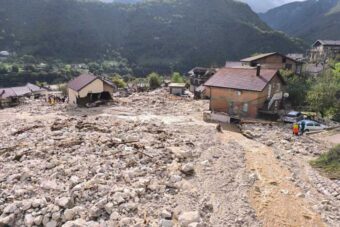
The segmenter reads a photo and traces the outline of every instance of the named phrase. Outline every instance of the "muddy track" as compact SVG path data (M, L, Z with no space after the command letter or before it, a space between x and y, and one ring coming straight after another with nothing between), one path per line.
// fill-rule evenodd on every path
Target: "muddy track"
M230 132L226 132L221 135L221 140L227 143L231 141L235 141L245 149L246 168L250 171L253 172L257 179L249 192L249 199L253 208L255 209L258 219L266 226L326 226L321 219L320 215L314 212L307 201L302 196L300 189L295 186L293 182L290 181L291 173L285 166L283 166L275 156L273 151L268 147L258 142L246 138L238 133Z

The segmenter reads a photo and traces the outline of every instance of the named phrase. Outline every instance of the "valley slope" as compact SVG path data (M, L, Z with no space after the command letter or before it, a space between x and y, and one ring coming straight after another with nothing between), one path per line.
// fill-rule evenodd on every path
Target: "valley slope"
M36 56L46 59L59 59L70 62L79 62L112 58L119 52L123 57L128 59L136 73L143 74L153 71L165 72L173 70L185 71L197 65L205 66L222 65L225 60L235 60L257 52L266 52L279 51L284 53L302 50L303 44L297 40L293 40L282 33L276 32L264 23L246 4L229 0L212 0L208 2L204 0L192 0L166 1L160 0L134 4L108 4L97 2L89 2L66 0L54 1L34 0L30 1L22 0L12 1L0 0L0 26L2 30L0 36L0 49L14 51L20 54L27 54Z
M305 2L294 2L271 10L266 13L260 15L261 19L273 28L284 32L290 35L302 38L310 43L318 39L340 39L340 0L309 0Z

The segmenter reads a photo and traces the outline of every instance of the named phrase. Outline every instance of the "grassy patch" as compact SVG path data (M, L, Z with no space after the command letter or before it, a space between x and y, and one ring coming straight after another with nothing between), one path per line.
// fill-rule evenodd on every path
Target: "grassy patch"
M317 159L313 161L311 161L311 165L315 168L318 168L330 178L333 179L340 179L340 145L337 145L328 152L324 154L323 154Z

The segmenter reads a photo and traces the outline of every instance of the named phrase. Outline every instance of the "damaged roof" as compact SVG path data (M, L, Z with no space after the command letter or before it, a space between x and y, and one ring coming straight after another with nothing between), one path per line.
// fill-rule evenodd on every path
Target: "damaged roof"
M0 98L4 98L2 99L13 97L17 97L17 96L13 89L11 88L0 88Z
M204 85L204 86L213 87L227 88L241 90L246 90L259 92L263 90L267 85L271 81L275 75L279 75L280 78L284 84L282 77L278 74L278 70L270 69L261 69L259 77L257 74L257 68L220 68Z

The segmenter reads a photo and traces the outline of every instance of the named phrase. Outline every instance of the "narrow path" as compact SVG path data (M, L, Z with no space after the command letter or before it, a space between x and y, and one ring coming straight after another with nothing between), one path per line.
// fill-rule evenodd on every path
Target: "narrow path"
M245 149L246 165L248 170L256 174L257 180L249 193L249 197L251 204L256 211L258 218L263 224L263 226L326 226L321 219L320 215L314 212L309 205L304 199L299 188L296 187L292 181L290 181L291 175L290 171L284 166L282 166L270 148L258 142L246 138L241 134L227 131L221 134L220 138L225 144L231 141L235 141Z

